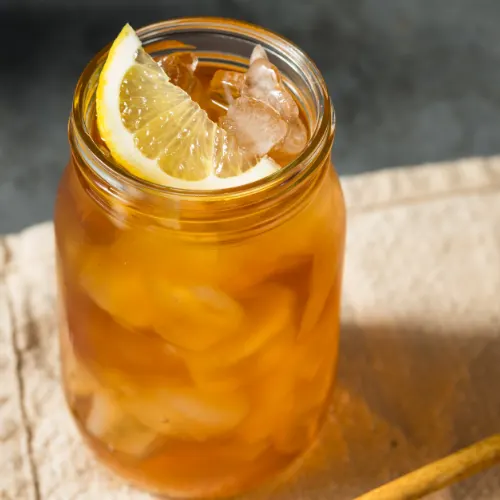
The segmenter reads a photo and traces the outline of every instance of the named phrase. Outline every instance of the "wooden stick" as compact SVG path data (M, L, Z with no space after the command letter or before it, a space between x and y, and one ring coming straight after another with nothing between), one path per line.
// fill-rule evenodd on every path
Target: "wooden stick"
M358 497L356 500L414 500L419 499L429 494L481 471L500 463L500 433L476 443L442 459L425 466Z

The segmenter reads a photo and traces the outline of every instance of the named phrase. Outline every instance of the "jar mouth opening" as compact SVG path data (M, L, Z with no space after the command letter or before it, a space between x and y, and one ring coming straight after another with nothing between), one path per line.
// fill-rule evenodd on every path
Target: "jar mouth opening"
M175 34L192 33L211 34L249 41L254 44L262 44L266 51L286 64L306 82L313 97L316 109L314 122L310 128L310 138L304 150L292 161L274 173L254 182L222 190L197 190L181 189L158 184L140 178L123 169L112 157L105 154L92 137L87 122L86 114L91 100L95 98L95 91L88 96L91 85L97 86L98 76L107 56L111 43L94 57L84 70L78 81L75 91L69 129L70 142L83 161L92 168L97 175L119 190L125 186L153 195L166 196L174 196L181 199L224 199L239 198L249 196L307 176L321 164L330 151L335 129L335 113L322 75L311 59L298 47L292 42L273 32L252 24L225 18L203 17L190 17L173 19L149 25L136 31L145 49L168 36L175 40Z

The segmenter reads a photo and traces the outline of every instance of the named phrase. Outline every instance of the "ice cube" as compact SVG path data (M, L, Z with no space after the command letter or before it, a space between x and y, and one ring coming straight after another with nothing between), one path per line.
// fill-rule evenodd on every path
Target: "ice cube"
M172 53L160 59L159 63L169 77L172 83L178 86L187 92L191 94L197 82L197 80L194 74L198 64L198 58L193 53L187 52L175 52L177 53Z
M281 78L276 67L267 60L265 59L256 59L249 67L245 75L245 82L244 93L261 101L266 102L270 93L279 88Z
M296 295L288 288L277 284L272 283L256 287L252 294L240 300L246 311L246 320L239 331L222 342L203 352L193 352L186 356L186 362L192 371L218 371L235 365L266 349L271 341L285 332L291 332L295 333L293 323L293 316L296 305Z
M96 304L113 316L119 318L124 324L136 327L146 327L151 324L152 312L148 302L143 299L147 294L147 289L144 282L144 276L141 268L132 264L129 260L125 260L125 256L116 258L114 251L116 247L111 247L105 251L90 249L85 257L85 261L80 271L80 283ZM117 243L116 248L120 247Z
M227 108L231 102L239 97L243 86L245 77L244 73L234 71L218 70L215 73L210 83L210 90L209 88L210 98L214 104L222 108L227 109Z
M153 300L158 306L156 310L157 314L153 323L155 330L166 340L175 346L194 351L202 351L216 344L225 338L237 332L244 320L243 310L236 300L214 287L204 286L182 287L166 281L158 281L152 283Z
M230 105L226 116L221 118L221 126L231 135L235 138L239 146L249 152L259 156L263 156L280 143L284 139L287 132L287 124L274 109L267 105L263 102L253 98L241 96Z
M174 387L170 388L150 386L146 387L138 387L136 392L124 398L122 404L138 420L148 427L165 435L194 439L201 441L224 434L232 430L245 418L249 409L247 400L244 394L238 391L212 394L205 393L192 387Z
M277 111L284 120L290 121L298 117L299 113L298 107L290 93L282 81L281 76L277 68L265 58L258 58L250 65L245 77L245 83L242 90L242 95L248 96L267 104Z
M258 158L251 152L239 147L237 139L233 134L229 134L224 128L220 127L216 130L215 141L215 152L214 156L215 172L218 177L223 178L231 177L236 175L240 175L241 172L251 171L254 166L258 163ZM220 119L221 125L225 118ZM275 166L279 169L279 164ZM237 170L241 167L241 171ZM219 247L218 252L221 252Z
M263 47L259 44L254 47L254 48L250 57L249 64L251 65L256 61L259 59L269 60L268 59L267 55Z
M96 304L127 326L142 328L149 328L152 324L157 312L151 299L155 283L175 282L189 283L210 282L214 280L214 268L217 261L218 250L215 245L198 245L183 241L161 228L152 228L146 226L142 228L136 227L132 230L123 231L115 243L104 248L84 246L86 252L82 254L78 269L80 283Z
M288 131L283 142L276 148L275 153L287 156L296 156L304 149L307 143L308 137L306 128L301 119L298 117L288 124Z
M86 422L86 428L88 432L100 440L109 448L132 456L136 458L142 458L150 452L161 439L158 439L158 434L147 428L130 416L123 412L119 405L107 394L103 392L96 392L93 397L91 407Z
M296 334L296 330L293 324L293 313L296 303L294 294L287 288L275 284L258 288L253 297L244 299L246 318L238 331L207 350L200 352L184 352L184 359L194 383L203 391L210 393L230 392L247 385L251 381L268 374L277 368L290 353Z
M78 307L70 310L68 316L68 322L79 363L85 362L85 366L79 364L80 371L69 381L74 384L78 381L79 392L83 395L88 382L81 372L81 368L85 368L98 383L106 387L118 387L134 381L140 381L149 377L161 379L166 384L189 382L189 374L182 359L177 353L166 350L167 344L150 329L135 329L123 325L121 317L113 317L96 305L86 294L73 292L66 299L72 303L78 303ZM64 352L64 366L66 371L66 357ZM76 393L76 389L69 386L70 390Z
M273 283L256 287L253 293L244 303L247 313L247 317L254 320L247 322L247 331L232 343L235 348L234 359L243 359L267 348L270 342L285 332L292 333L294 330L292 317L297 304L296 296L289 288Z

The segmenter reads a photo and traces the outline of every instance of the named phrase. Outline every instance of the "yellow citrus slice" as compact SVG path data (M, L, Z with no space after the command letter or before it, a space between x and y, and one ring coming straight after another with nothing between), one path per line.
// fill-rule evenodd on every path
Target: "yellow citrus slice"
M165 72L145 51L135 31L127 23L112 45L100 76L96 98L97 124L99 132L115 160L124 168L136 176L155 183L182 189L224 189L253 182L274 172L279 168L274 161L264 156L255 166L256 160L251 158L230 139L225 131L209 119L206 113L185 91L171 83Z

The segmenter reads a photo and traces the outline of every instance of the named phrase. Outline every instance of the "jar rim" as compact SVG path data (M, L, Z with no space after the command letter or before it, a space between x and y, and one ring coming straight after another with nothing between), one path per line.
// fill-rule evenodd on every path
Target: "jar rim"
M124 183L135 190L158 196L173 196L181 200L208 200L245 198L281 186L289 181L307 177L325 158L330 152L335 129L335 114L325 82L318 68L305 52L292 42L280 35L269 30L253 24L228 18L212 17L186 17L172 19L148 25L139 29L137 33L145 48L168 34L198 32L221 34L250 40L255 43L262 43L274 49L275 56L279 54L288 63L293 60L294 71L306 72L319 100L319 112L307 146L296 158L276 172L254 182L222 190L197 190L181 189L158 184L139 178L124 169L100 149L88 130L85 119L86 108L88 104L87 91L90 83L102 66L110 48L110 43L93 57L80 76L75 90L69 127L69 139L74 151L76 150L86 164L91 166L95 173L113 186L121 188Z

